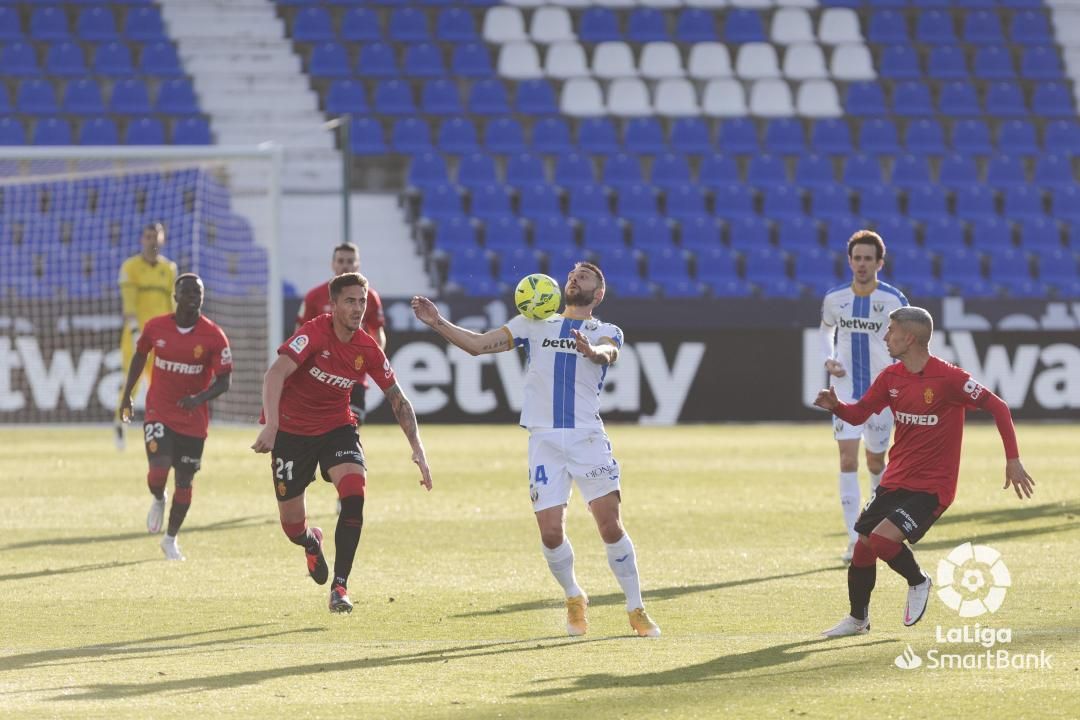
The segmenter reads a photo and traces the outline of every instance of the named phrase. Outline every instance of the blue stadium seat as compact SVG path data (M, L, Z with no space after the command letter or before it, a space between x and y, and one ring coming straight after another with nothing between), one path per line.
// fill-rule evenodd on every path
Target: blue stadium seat
M905 147L909 153L918 154L944 154L946 150L944 131L941 125L935 120L923 118L908 124L905 133Z
M300 42L323 42L335 39L335 34L331 22L330 16L326 9L321 7L306 7L299 10L293 19L292 34L294 40Z
M699 8L685 8L679 11L676 21L675 37L678 42L687 44L718 41L719 37L716 31L715 15L710 11Z
M165 145L165 132L163 124L159 119L151 117L132 118L127 124L124 135L124 143L130 145Z
M347 42L362 43L379 42L383 37L378 15L374 9L367 7L351 7L343 14L339 28L341 38Z
M1077 282L1080 277L1077 267L1077 259L1073 251L1058 247L1042 249L1034 255L1038 270L1038 276L1041 281L1056 286L1069 285Z
M894 248L887 243L889 239L885 238L888 248L887 261L886 265L892 282L907 288L919 280L933 278L934 272L934 255L928 251L911 245Z
M110 7L83 7L79 12L76 24L76 33L81 39L101 42L115 40L119 37L114 16Z
M876 118L863 122L860 137L860 150L864 153L870 154L887 155L897 154L900 150L896 125L892 120Z
M948 210L946 204L946 195L938 188L931 185L922 185L908 189L907 215L917 220L924 221L934 220L948 216Z
M21 113L39 115L50 115L58 112L58 105L53 85L47 81L38 79L23 80L19 87L16 98L16 109Z
M1018 281L1031 279L1030 263L1026 255L1017 249L1005 248L993 250L987 253L988 271L988 276L991 282L1010 285Z
M475 126L470 120L460 117L453 117L442 122L438 130L437 141L438 146L442 151L457 154L462 154L476 151L479 147L478 138Z
M752 189L742 184L733 183L728 185L716 185L714 199L714 213L717 217L730 220L752 217L757 216L754 207L754 193Z
M1080 155L1080 125L1074 120L1062 120L1049 121L1045 127L1045 147L1051 151L1068 156L1073 155Z
M1038 154L1040 150L1034 125L1028 120L1013 119L1002 122L999 133L998 146L1000 151L1009 154Z
M332 115L353 114L362 114L370 111L363 85L351 79L337 79L331 83L326 95L325 102L326 112ZM425 112L432 112L426 108Z
M803 187L812 188L830 186L834 181L834 171L832 159L826 155L811 154L800 157L796 166L795 183Z
M1042 10L1042 2L1038 4L1039 10L1031 10L1018 12L1012 15L1009 31L1012 41L1023 45L1041 45L1053 43L1053 35L1046 15Z
M1004 203L1003 208L1004 216L1014 220L1022 220L1030 218L1043 217L1045 213L1043 207L1043 198L1040 190L1026 185L1021 185L1007 188L1004 193Z
M929 55L927 65L928 76L933 79L942 80L964 79L968 77L967 63L963 48L949 45L941 45L931 48Z
M742 252L747 250L770 247L771 243L771 224L767 219L754 215L735 218L728 220L728 241L731 248Z
M474 82L471 88L467 102L468 111L474 114L483 115L505 115L510 114L511 110L506 89L501 80L495 79L488 79Z
M387 35L391 40L399 42L425 42L431 39L426 16L421 9L413 7L398 7L391 10L389 18Z
M623 218L630 219L659 216L657 192L650 186L642 184L624 184L616 187L616 215Z
M473 42L479 39L473 17L466 9L458 7L450 7L440 11L436 21L436 39L442 42L458 43L465 42Z
M955 192L956 204L956 216L965 220L979 220L997 217L993 192L985 186L978 184L972 184L966 186L958 187Z
M626 37L628 41L641 43L670 40L664 15L660 10L650 7L639 7L631 10L627 22L627 30Z
M500 117L490 121L485 125L483 143L489 151L501 154L511 154L524 152L526 148L523 129L518 121L511 117Z
M837 257L832 251L817 247L804 247L794 254L793 266L795 278L801 282L817 287L823 287L828 288L836 285L838 278L836 270L837 264Z
M1021 58L1021 76L1028 79L1041 80L1059 80L1063 78L1064 73L1060 57L1056 48L1052 46L1032 46L1024 49Z
M1042 82L1036 84L1032 96L1032 111L1038 115L1054 118L1075 118L1076 114L1073 104L1073 98L1069 85L1063 82Z
M849 186L857 188L867 188L877 186L884 182L884 178L879 160L874 156L862 153L847 156L844 164L843 177L843 183Z
M942 88L940 96L940 109L942 114L953 117L977 117L983 115L975 88L971 83L958 81L946 85Z
M894 186L904 189L912 189L931 184L930 168L926 157L909 154L897 156L894 163L891 182Z
M916 248L916 227L914 222L909 218L893 215L880 218L874 224L875 229L885 241L890 253L895 249Z
M554 171L554 181L556 185L567 188L573 188L585 184L592 184L596 180L592 163L587 156L574 152L567 152L556 157Z
M573 145L569 128L565 120L560 117L541 118L533 125L532 138L532 145L534 150L541 153L559 155L573 151Z
M470 192L470 214L486 222L499 218L512 218L513 214L510 201L510 193L502 184L488 184L472 188Z
M81 115L93 115L105 113L105 106L99 85L95 80L88 78L81 79L70 81L67 85L64 96L63 105L64 111L70 114Z
M19 8L0 5L0 41L24 40L24 36L19 15Z
M797 216L784 219L778 225L777 238L779 246L785 250L802 252L808 250L820 248L820 235L821 229L816 219L804 216Z
M457 184L468 189L480 188L484 186L495 185L499 183L497 170L494 158L484 153L478 152L465 155L461 158L457 173Z
M495 245L486 244L487 250L497 253L499 268L497 278L511 293L521 278L539 267L539 261L535 251L525 245L524 230L515 218L497 220L487 227L487 237L496 239Z
M785 161L782 157L766 154L762 154L751 158L747 169L747 182L752 185L760 187L774 186L786 184L788 180Z
M478 297L486 297L497 292L491 272L491 263L484 251L479 248L468 248L464 249L456 249L448 257L447 282L461 291L467 296Z
M175 121L173 126L172 143L178 145L209 145L214 143L207 120L203 117L193 116L180 118Z
M448 169L444 158L436 153L429 152L412 156L410 163L406 181L407 187L418 188L426 188L436 185L449 183Z
M437 185L425 189L421 201L420 216L431 221L440 221L454 217L463 217L462 199L457 189L450 185Z
M850 128L847 122L840 119L829 118L815 120L811 134L811 145L816 151L832 154L846 155L853 151Z
M71 37L65 12L62 7L48 6L38 6L31 11L30 22L30 36L36 40L67 40ZM54 143L35 143L39 144L56 144Z
M767 38L763 18L761 14L755 10L744 8L734 8L727 11L725 16L724 39L729 43L766 42Z
M848 88L845 106L846 112L851 115L865 117L886 115L888 111L886 106L883 88L879 83L871 81L851 83Z
M985 122L981 120L962 119L954 123L951 135L953 148L958 154L979 155L987 155L995 151L991 142L989 129Z
M705 216L684 218L680 223L680 245L686 250L699 256L703 253L720 249L722 240L720 227L715 219Z
M131 7L126 11L123 29L123 34L127 39L145 42L154 42L167 39L167 34L164 27L159 9L155 6L149 5L145 7Z
M897 44L886 46L882 51L879 64L879 73L881 77L893 80L912 80L921 78L922 74L918 54L914 47L910 45ZM903 32L902 28L897 30Z
M928 10L919 12L916 22L915 37L917 42L927 44L956 44L958 39L955 30L952 17L949 13L938 10Z
M610 215L610 206L606 190L600 185L593 183L586 183L576 186L573 192L569 194L569 215L581 219Z
M935 114L929 88L925 83L917 81L904 81L896 84L893 90L893 99L892 106L894 114L904 117L914 117L929 116Z
M640 280L639 264L635 253L628 248L615 248L602 253L597 253L597 261L604 272L609 284L617 289L632 280Z
M667 216L684 223L702 218L708 219L706 210L704 194L698 185L688 184L674 186L668 186L665 195L666 204L665 208Z
M974 75L980 79L995 80L1015 80L1016 74L1011 54L1006 48L995 45L981 46L976 50L974 58Z
M391 145L395 152L406 154L413 154L429 152L433 149L429 125L424 119L416 117L403 117L395 120L391 132Z
M130 50L127 44L122 42L110 41L99 46L93 54L93 70L95 74L116 77L124 77L134 75L135 71Z
M195 95L192 83L187 77L175 78L162 82L159 88L156 105L156 111L171 115L190 115L199 113L198 101Z
M754 122L747 118L730 118L722 121L719 127L718 140L718 146L724 153L749 154L759 152L760 148L756 128Z
M352 154L361 156L380 155L387 153L388 149L385 139L384 129L378 120L368 117L353 117L350 131L350 150Z
M16 41L5 44L0 50L0 65L5 75L19 77L38 76L42 73L37 60L37 55L32 44L25 42Z
M398 74L398 67L394 49L390 43L377 42L361 46L358 56L356 69L359 76L374 78L395 78Z
M310 55L308 69L311 75L318 78L345 78L351 75L347 51L343 46L335 42L326 42L314 46Z
M658 252L667 252L675 250L672 226L667 219L656 215L648 215L629 219L629 227L631 242L633 246L647 253L646 257L650 259Z
M924 248L935 253L941 253L950 252L957 248L965 247L965 237L966 227L963 221L947 215L941 215L931 218L923 218L924 222L923 243Z
M464 111L458 91L458 86L456 82L442 78L423 83L423 88L420 92L420 111L431 116L460 116Z
M766 126L764 141L766 152L785 154L798 154L803 152L806 146L803 134L803 128L800 120L792 118L770 119Z
M1056 218L1069 222L1075 227L1080 227L1080 187L1072 185L1053 188L1051 196L1052 215ZM1080 242L1076 246L1080 250Z
M610 119L603 117L592 117L581 120L578 129L578 142L581 148L592 154L609 154L621 151L621 147L618 141L615 128Z
M826 222L824 230L825 240L825 247L837 252L846 252L847 241L856 230L872 227L870 222L852 215L837 217ZM893 241L889 240L890 248Z
M745 279L754 284L762 287L763 294L770 296L787 296L785 292L777 292L780 288L779 284L787 282L789 278L787 271L787 254L777 248L765 247L757 247L744 251L744 273Z
M402 67L404 75L411 77L430 78L441 77L447 74L441 50L437 45L430 43L418 43L406 46Z
M536 219L533 223L533 246L544 252L575 250L576 246L574 225L572 221L562 216L554 216Z
M685 156L673 153L664 153L654 158L651 174L651 182L661 188L668 188L685 185L691 183L692 179L690 166Z
M1056 220L1043 216L1033 216L1022 220L1019 224L1019 235L1020 245L1025 251L1040 252L1047 249L1056 249L1062 247L1062 242L1061 230Z
M719 153L703 157L699 172L699 182L704 186L710 188L724 187L734 183L738 183L740 179L737 165L734 158Z
M718 278L714 281L705 283L712 295L718 298L747 298L752 297L754 293L753 286L741 279L737 278L730 278L728 279Z
M651 117L635 117L626 121L624 140L624 145L630 152L652 155L666 152L668 148L664 136L663 130L658 120Z
M506 182L514 188L523 188L534 185L546 185L546 177L543 160L540 156L527 152L520 152L509 155L506 165Z
M462 43L454 47L451 56L451 70L453 75L471 78L482 78L494 76L494 71L490 53L486 45L482 43Z
M546 115L558 115L559 111L554 89L549 81L542 79L521 80L517 83L516 104L517 111L522 114L531 116Z
M904 46L911 42L905 16L899 12L887 9L873 10L870 15L867 31L867 38L870 42L880 44L895 44L895 46Z
M0 85L0 116L8 115L13 113L13 109L10 100L6 86Z
M1026 184L1028 179L1023 158L1016 156L998 154L990 158L987 167L987 184L996 187L1013 187Z
M974 219L971 223L971 244L973 248L981 252L986 252L998 249L1011 248L1015 247L1012 236L1012 225L1006 220L997 216L986 216Z
M642 185L645 180L645 176L642 172L642 162L634 155L627 154L623 152L617 152L605 161L603 171L600 175L600 180L605 185L612 188L620 188L631 185Z
M522 187L520 194L520 212L522 216L534 222L551 217L562 217L560 202L560 193L556 187L543 183L535 183Z
M96 117L82 121L78 136L78 145L119 145L119 135L116 123L110 118ZM92 81L87 81L96 85Z
M963 22L963 38L966 43L986 45L991 44L1004 44L1005 39L999 16L994 12L986 10L976 10L965 15Z
M45 70L47 74L59 77L81 77L87 74L87 68L83 51L80 45L65 41L52 44L46 53Z
M804 216L802 197L798 189L788 185L777 185L773 187L766 187L763 192L763 199L762 214L770 219L781 220Z
M606 215L596 215L585 218L583 224L582 239L584 247L589 251L601 254L608 251L626 249L622 225L614 218Z
M969 155L963 155L956 153L943 158L939 174L939 184L947 188L954 189L979 184L978 170L974 158Z
M712 152L713 147L710 137L710 131L708 125L701 118L677 118L672 121L669 140L674 151L690 154L706 154Z
M647 256L647 275L649 279L663 285L674 284L674 282L689 280L689 270L686 259L682 252L673 247L661 247L649 252Z
M881 223L886 218L900 216L899 201L895 190L888 186L876 185L861 189L859 213L863 216L871 219L877 223Z
M619 30L618 18L612 9L603 7L590 6L584 10L580 17L578 27L578 36L581 41L593 43L621 40L623 36Z
M32 135L32 144L49 146L64 145L71 145L74 139L69 121L53 117L37 118Z
M851 213L851 201L848 189L841 185L830 183L814 189L811 200L811 213L813 217L827 220L831 219L848 217Z
M985 104L987 114L1003 117L1022 117L1028 114L1027 105L1022 91L1019 85L1013 82L1002 81L989 84L986 95Z
M374 101L376 113L387 115L412 115L416 113L416 109L411 88L408 83L398 80L379 80L375 88Z
M963 286L965 290L970 288L974 280L983 280L982 269L982 258L979 252L959 245L941 253L941 280L948 284Z
M145 44L140 54L139 69L142 74L165 77L183 75L184 73L175 46L169 41L159 41ZM348 62L346 58L342 66L346 73L348 72Z

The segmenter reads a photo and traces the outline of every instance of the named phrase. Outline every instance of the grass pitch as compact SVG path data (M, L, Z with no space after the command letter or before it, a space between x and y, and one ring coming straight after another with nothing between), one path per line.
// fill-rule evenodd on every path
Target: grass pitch
M1013 580L1002 609L973 622L1012 630L1012 642L993 649L1052 655L1050 670L898 669L893 660L908 647L925 659L929 651L984 654L983 646L938 644L935 626L958 627L965 623L934 596L925 619L912 629L902 627L905 583L880 563L869 636L829 641L818 636L847 612L835 446L827 424L652 428L613 426L608 428L624 473L624 519L637 547L648 609L664 631L657 641L630 637L623 601L590 518L578 496L571 503L567 528L576 548L578 579L591 596L589 636L565 638L561 593L542 559L527 492L524 431L510 427L423 427L436 485L430 494L422 490L397 427L368 427L363 432L370 468L365 529L350 586L357 609L351 616L331 616L326 609L327 590L306 577L302 552L287 542L278 526L267 458L248 451L255 429L213 428L181 543L189 561L169 564L144 529L146 464L136 430L125 453L114 451L107 429L0 428L0 716L145 718L170 716L443 718L790 717L1080 717L1080 489L1080 427L1030 424L1019 429L1025 464L1038 483L1036 498L1022 503L1002 488L1004 458L993 426L968 425L958 500L915 551L929 573L956 544L970 540L1001 550ZM335 496L319 481L308 491L311 522L325 529L332 563Z

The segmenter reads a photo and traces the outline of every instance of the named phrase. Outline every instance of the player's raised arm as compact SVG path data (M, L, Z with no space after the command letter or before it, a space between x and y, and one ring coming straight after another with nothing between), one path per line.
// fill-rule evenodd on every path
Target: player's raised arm
M587 337L577 329L571 329L571 334L575 341L576 350L592 362L601 365L611 365L618 359L619 348L612 341L603 339L596 345L591 344Z
M505 351L514 348L513 339L508 330L500 328L483 333L477 333L455 325L441 316L433 302L426 297L414 296L411 303L415 316L422 322L431 327L447 341L474 356Z
M413 407L397 383L384 390L384 395L388 401L397 420L408 440L412 449L412 461L417 464L422 476L420 483L430 492L432 485L432 480L423 445L419 436L418 424Z
M262 394L263 409L265 417L265 426L251 447L256 453L263 453L270 452L274 446L279 423L279 416L280 400L285 381L298 367L297 363L286 355L279 355L264 375Z

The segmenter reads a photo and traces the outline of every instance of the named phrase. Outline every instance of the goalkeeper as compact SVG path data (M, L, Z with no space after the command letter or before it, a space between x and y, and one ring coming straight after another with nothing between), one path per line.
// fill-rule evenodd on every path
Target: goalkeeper
M118 281L122 301L123 323L120 342L123 376L127 375L134 353L136 343L146 321L154 317L174 312L173 289L177 274L176 265L161 254L166 238L165 226L160 223L153 223L144 227L141 237L142 251L125 260L120 269ZM118 401L114 429L117 450L123 450L125 445L124 427L120 417L119 409L122 403ZM148 384L153 364L151 359L146 364L141 380Z

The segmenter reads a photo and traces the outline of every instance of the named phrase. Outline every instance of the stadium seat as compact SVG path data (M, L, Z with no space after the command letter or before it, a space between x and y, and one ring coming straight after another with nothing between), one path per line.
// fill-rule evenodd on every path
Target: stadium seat
M702 120L698 118L677 118L671 124L669 140L672 149L679 152L697 155L710 153L713 147L710 137L710 131L708 125Z
M893 90L893 112L897 115L905 117L916 117L929 116L935 113L928 86L924 83L915 81L905 81L897 84Z
M292 35L295 40L301 42L320 42L334 40L335 36L330 16L326 9L321 7L306 7L299 10L294 17L292 27Z
M993 186L1002 188L1019 186L1027 183L1027 174L1024 159L1018 156L1004 155L999 154L990 158L987 167L987 183Z
M905 80L922 78L922 71L920 67L918 55L914 48L909 45L898 44L886 46L882 52L880 62L880 77L896 80Z
M831 154L846 155L852 151L852 145L850 127L846 121L839 119L822 119L814 121L812 127L810 145L817 151Z
M684 156L672 153L665 153L656 157L652 165L651 180L654 185L664 188L681 186L692 183L690 165Z
M656 8L644 7L632 9L627 19L627 31L626 36L629 41L639 43L662 42L670 39L666 26L666 21L662 12Z
M368 112L369 108L363 85L350 79L338 79L331 83L325 98L325 108L327 113L338 115L350 113L361 114Z
M1041 1L1038 5L1039 10L1035 11L1030 10L1018 12L1012 15L1009 30L1009 34L1013 42L1024 45L1041 45L1053 42L1053 38L1046 14L1042 10Z
M898 198L896 193L892 188L887 186L875 185L861 190L860 195L859 214L879 223L887 218L900 216Z
M714 190L714 213L717 217L729 220L756 217L754 206L754 193L752 189L742 184L730 184L728 185L715 185Z
M445 184L449 183L447 166L444 158L437 153L427 152L412 157L410 162L406 180L407 186L413 188L424 188L440 184Z
M1016 73L1011 55L1007 49L994 45L986 45L978 48L975 53L973 65L974 75L979 78L989 80L1010 80L1015 79Z
M887 155L897 154L900 150L896 125L890 120L879 118L863 121L860 137L860 148L862 152L870 154Z
M461 196L453 186L447 185L439 185L428 188L424 191L421 202L420 214L422 218L426 218L431 221L439 221L453 217L460 217L464 216Z
M407 83L397 80L381 80L376 84L374 96L375 109L377 113L387 115L410 115L415 114L416 110L411 89Z
M668 150L662 127L656 118L631 118L626 123L625 128L624 145L629 151L641 154L660 154Z
M747 169L747 182L752 185L761 187L781 185L786 184L788 180L785 161L781 157L768 154L763 154L751 158Z
M665 195L666 215L683 223L707 217L704 194L698 186L689 184L667 187Z
M955 194L956 200L956 216L965 220L977 220L992 219L997 217L993 192L985 186L977 184L957 187Z
M426 42L431 39L426 15L421 9L413 7L398 7L391 10L388 21L387 36L391 40L408 43Z
M69 122L60 118L50 117L36 119L31 138L32 145L55 146L71 145L73 141L73 136Z
M556 187L543 183L526 185L520 192L520 212L521 216L534 222L550 217L561 217L560 194Z
M555 161L554 174L554 181L556 185L566 188L573 188L580 185L594 183L595 179L593 165L587 156L573 151L558 155Z
M479 145L476 129L472 122L462 117L454 117L443 121L440 125L437 136L438 147L445 152L460 154L472 152L478 149Z
M1003 117L1022 117L1028 115L1028 110L1021 87L1014 82L1001 81L990 84L986 92L985 107L988 114Z
M756 127L753 121L745 118L724 119L719 125L718 145L721 150L727 153L743 154L758 153L760 149Z
M623 184L616 187L616 205L615 212L617 216L631 220L646 217L659 217L657 192L651 187L640 183L634 184Z
M700 258L701 254L721 249L722 240L720 227L715 219L705 216L696 216L683 219L679 225L680 246L685 250L693 253Z
M378 15L372 8L364 7L350 7L344 12L339 27L339 32L342 39L348 42L359 43L370 43L380 41L383 37Z
M483 143L489 151L501 154L511 154L523 152L526 148L522 127L515 118L501 117L488 122L485 127L483 137Z
M105 107L100 88L96 80L85 78L69 81L64 92L63 105L64 111L70 114L81 115L97 115L105 112Z
M1019 222L1019 236L1020 246L1027 251L1040 252L1047 249L1056 249L1062 247L1062 240L1061 229L1055 219L1042 216L1031 216Z
M610 187L617 188L628 185L640 185L644 183L643 173L640 161L637 156L624 153L617 153L607 158L604 164L601 175L601 182Z
M52 41L59 40L67 40L71 37L65 12L62 7L50 6L37 6L31 11L29 28L31 37L36 40ZM57 144L55 143L34 143L38 144Z
M767 37L763 19L761 14L754 10L742 8L733 8L726 13L724 28L724 38L729 43L738 44L758 42L767 42Z
M84 120L81 124L78 136L78 145L120 145L118 128L112 118L96 117ZM96 83L88 80L92 84L96 87Z
M407 46L403 56L402 69L403 74L408 77L431 78L441 77L447 73L440 46L430 43L415 43Z
M1004 193L1003 215L1011 219L1020 220L1045 216L1041 191L1036 188L1023 185L1007 188Z
M16 98L16 109L22 113L37 115L51 115L58 112L58 106L54 89L51 83L38 79L24 80L20 83Z
M866 81L854 83L848 86L845 108L849 114L864 117L885 115L887 111L882 87L879 83Z
M937 10L928 10L919 13L916 20L915 37L917 42L931 45L948 44L955 44L958 40L951 15L945 12Z
M491 183L470 188L469 192L470 198L470 214L475 217L487 222L501 218L513 218L513 213L510 201L510 192L500 183Z
M754 215L743 217L733 218L728 220L728 235L730 247L741 252L761 248L768 248L771 244L771 224L767 219Z
M909 123L905 131L904 145L909 153L918 154L929 154L938 155L946 153L946 146L944 132L940 124L934 120L924 118Z
M157 111L171 115L182 115L197 114L199 109L192 82L186 78L175 78L161 83L158 94L156 105Z
M702 96L702 110L705 115L713 117L743 117L749 113L744 89L741 83L733 79L720 78L708 81Z
M780 247L789 251L803 251L820 248L820 233L821 229L816 219L804 216L795 216L782 220L778 225L777 239Z
M582 41L596 43L621 40L622 35L619 29L618 19L614 11L609 8L591 6L584 10L579 19L578 36Z
M173 127L172 143L179 145L209 145L214 143L207 120L201 117L184 117L176 120Z
M326 42L314 46L309 57L308 70L313 77L320 78L345 78L350 76L351 72L349 66L348 54L343 46L335 42ZM359 74L369 74L361 66ZM396 76L396 66L393 72ZM163 47L159 43L156 47ZM360 56L363 57L363 49Z
M981 252L986 252L1015 247L1012 236L1012 228L1009 222L1001 217L993 216L985 216L973 220L971 224L971 244L973 248Z
M533 149L541 153L557 155L570 152L573 145L568 124L561 118L544 118L533 124L532 139Z
M353 117L350 132L350 150L352 154L366 156L386 154L388 150L385 140L384 129L378 120L368 117Z
M917 220L928 221L939 219L949 215L946 203L946 198L939 188L924 184L908 189L907 197L907 215Z
M716 28L715 15L707 10L700 8L688 7L683 9L678 13L675 26L675 39L679 42L691 46L691 53L695 44L715 42L719 39Z
M45 61L45 70L47 74L59 77L80 77L88 74L82 47L76 43L64 41L52 44L47 51Z
M20 77L32 77L41 75L41 69L38 63L36 51L31 43L16 41L7 43L0 48L0 65L5 75Z
M435 38L440 41L452 43L475 42L480 39L472 16L466 8L456 7L448 7L439 11L436 22Z
M0 41L4 42L24 40L24 36L19 15L19 8L0 5Z
M470 190L498 184L498 175L494 158L484 153L478 152L463 156L460 161L457 173L457 185Z
M834 182L834 172L832 159L828 155L809 154L799 158L796 168L795 181L799 186L812 188L828 186Z
M562 113L572 116L583 117L593 117L605 114L606 110L604 98L599 84L591 78L574 78L567 81L563 86L560 99L560 109Z
M1064 82L1042 82L1036 84L1032 96L1032 110L1035 114L1052 118L1068 118L1072 119L1076 117L1071 90Z
M881 165L876 157L860 153L851 155L845 159L843 173L843 183L854 188L864 188L875 187L884 181Z
M976 117L982 114L975 87L970 83L957 81L946 85L941 89L939 106L942 114L956 118L965 117Z
M610 216L610 206L607 194L603 187L594 183L585 183L577 186L569 196L568 214L573 217L584 219L601 216Z
M562 216L553 216L539 219L533 221L533 246L542 252L549 253L563 251L577 251L575 236L574 225L572 221Z
M783 154L799 154L805 150L805 143L801 121L789 118L769 120L766 126L764 138L764 144L767 152Z
M396 57L393 46L388 43L376 42L360 46L357 62L357 74L363 77L376 78L395 78L398 74L398 69ZM344 48L340 48L340 55L344 57ZM316 51L320 47L325 48L327 46L317 46ZM337 59L334 66L337 67ZM337 75L327 75L332 77Z
M413 117L405 117L396 119L392 127L390 143L396 153L413 154L429 152L433 149L430 132L430 128L427 122L421 118Z
M112 41L104 43L97 48L93 55L93 70L95 74L116 77L124 77L133 75L135 71L129 47L127 43Z
M499 45L508 42L528 40L525 30L525 25L522 13L518 8L503 6L498 6L488 9L485 14L481 32L484 41Z
M1045 127L1045 147L1050 151L1067 156L1080 155L1080 125L1074 120L1062 120L1049 121Z
M675 248L672 225L667 219L656 215L648 215L629 219L629 233L632 246L644 252L647 259L651 259L661 253L668 253L677 252L681 258L683 253Z
M979 184L978 172L975 160L969 155L956 154L945 156L942 161L939 174L939 182L942 186L952 189Z
M617 137L615 127L608 118L586 118L579 123L578 130L578 143L580 147L590 153L599 155L620 152L621 146Z
M626 244L622 227L616 219L607 215L593 215L585 218L583 222L582 241L587 251L602 254L607 252L625 250Z
M938 254L951 252L956 249L966 247L965 232L966 228L962 220L946 215L940 215L930 218L924 218L923 245L925 249Z
M165 145L165 132L163 124L159 119L151 117L138 117L128 121L124 134L124 142L129 145Z
M540 57L535 45L528 42L517 42L502 45L499 50L496 63L497 72L499 76L516 80L541 78L544 74L540 64Z
M1032 46L1024 49L1021 57L1020 72L1021 76L1028 79L1041 80L1057 80L1063 77L1063 70L1060 57L1056 48L1045 46Z
M1034 125L1028 120L1013 119L1003 122L999 130L998 147L1002 152L1009 154L1038 154L1040 150Z
M159 9L153 5L144 7L134 7L128 8L124 15L123 36L129 40L135 40L143 42L154 42L167 39L167 34L164 27Z

